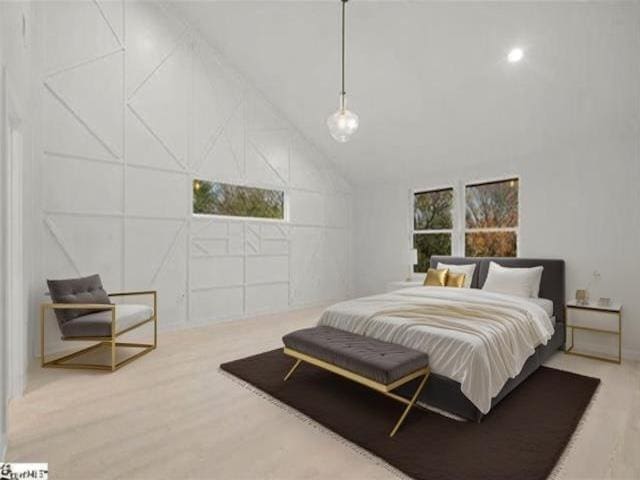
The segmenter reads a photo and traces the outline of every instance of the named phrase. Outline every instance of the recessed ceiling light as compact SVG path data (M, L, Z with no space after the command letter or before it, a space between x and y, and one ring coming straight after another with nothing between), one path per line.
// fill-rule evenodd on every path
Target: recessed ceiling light
M507 57L508 61L511 63L516 63L522 60L524 53L522 49L520 48L513 48L509 53Z

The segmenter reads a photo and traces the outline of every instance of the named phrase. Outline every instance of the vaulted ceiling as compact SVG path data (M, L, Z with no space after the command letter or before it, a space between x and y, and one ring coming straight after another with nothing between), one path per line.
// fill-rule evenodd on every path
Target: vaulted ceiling
M347 90L351 108L360 115L361 128L348 144L338 144L328 135L325 118L337 108L339 85L339 1L284 2L259 1L176 2L176 8L195 26L287 116L304 134L335 160L354 183L379 181L518 157L535 156L544 145L578 141L586 135L600 134L603 126L621 134L637 133L640 87L640 9L637 3L625 2L423 2L350 0L347 9ZM522 61L513 65L506 60L507 52L517 45L526 53Z

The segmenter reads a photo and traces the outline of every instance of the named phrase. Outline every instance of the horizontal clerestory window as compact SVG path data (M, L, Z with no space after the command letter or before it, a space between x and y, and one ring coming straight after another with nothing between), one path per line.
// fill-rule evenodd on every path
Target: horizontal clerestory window
M279 190L260 188L194 179L193 184L193 213L197 214L284 220L285 216L285 191Z

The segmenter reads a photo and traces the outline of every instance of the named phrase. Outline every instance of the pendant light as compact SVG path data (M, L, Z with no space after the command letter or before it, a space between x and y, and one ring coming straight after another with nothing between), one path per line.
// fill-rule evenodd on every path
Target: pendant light
M348 0L341 0L342 4L342 49L341 53L342 67L342 85L339 101L339 109L327 119L327 126L332 137L337 141L343 143L347 142L353 133L355 133L359 125L359 119L358 115L348 110L346 102L345 79L345 8Z

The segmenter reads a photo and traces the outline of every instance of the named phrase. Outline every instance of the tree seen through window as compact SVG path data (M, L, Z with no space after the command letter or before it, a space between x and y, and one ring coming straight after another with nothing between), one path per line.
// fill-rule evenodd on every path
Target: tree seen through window
M220 215L277 219L284 219L284 191L242 186L201 180L193 180L193 213L198 214Z

